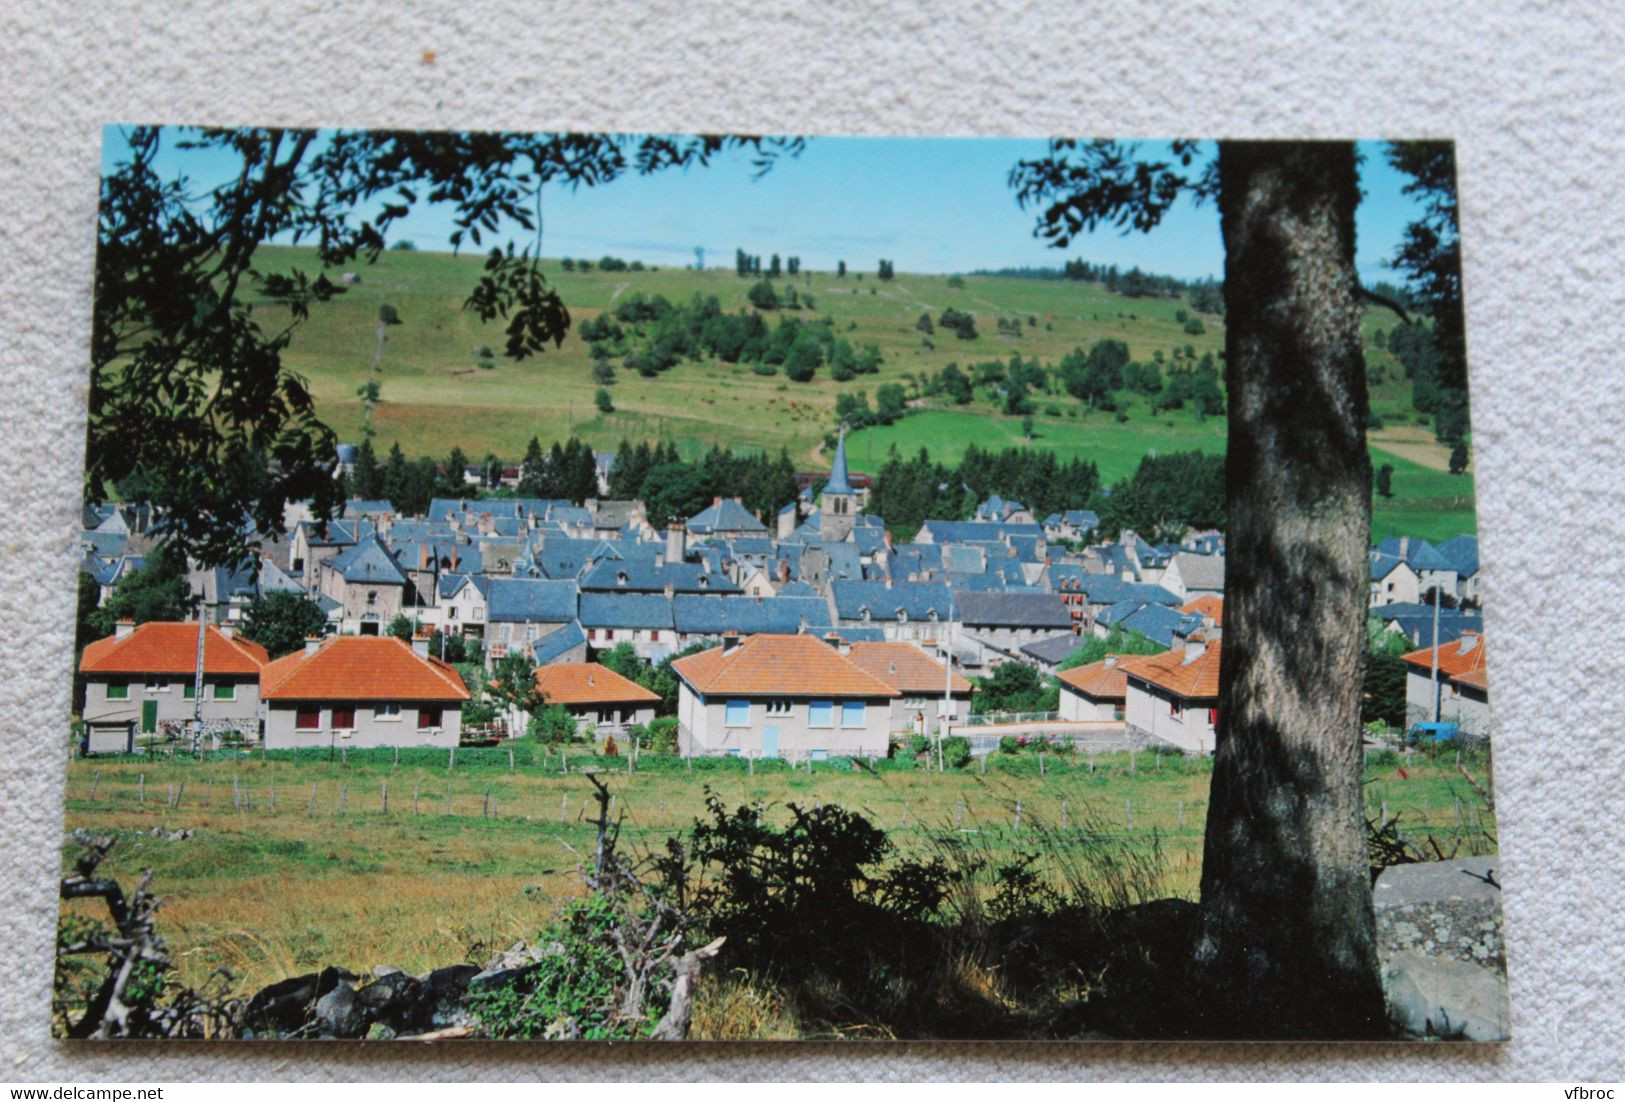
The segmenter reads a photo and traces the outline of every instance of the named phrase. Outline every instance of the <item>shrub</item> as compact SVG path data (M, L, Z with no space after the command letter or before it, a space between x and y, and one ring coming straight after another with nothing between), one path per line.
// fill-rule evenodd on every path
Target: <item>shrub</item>
M1006 754L1016 754L1020 753L1023 747L1023 742L1016 737L1007 735L1002 737L999 742L999 752Z
M678 746L678 720L674 717L659 717L652 720L647 728L648 745L651 752L659 754L676 753Z
M914 733L909 740L909 751L916 757L923 754L930 754L933 750L933 744L931 739L923 733Z
M527 726L527 734L546 744L560 744L573 740L577 730L577 722L562 705L548 705L533 714Z
M951 736L942 742L942 751L944 762L949 766L955 768L962 768L969 764L972 758L970 742L967 738L960 736Z

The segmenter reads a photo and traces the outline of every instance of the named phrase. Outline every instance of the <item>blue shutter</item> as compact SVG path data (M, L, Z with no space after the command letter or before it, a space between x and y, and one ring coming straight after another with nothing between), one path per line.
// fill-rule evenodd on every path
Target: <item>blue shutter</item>
M809 705L808 723L809 727L833 727L833 703L829 701L811 701Z
M727 726L748 726L750 705L748 700L729 700L726 705L726 711L725 722Z
M861 701L850 701L842 703L842 727L864 727L865 713L865 703Z

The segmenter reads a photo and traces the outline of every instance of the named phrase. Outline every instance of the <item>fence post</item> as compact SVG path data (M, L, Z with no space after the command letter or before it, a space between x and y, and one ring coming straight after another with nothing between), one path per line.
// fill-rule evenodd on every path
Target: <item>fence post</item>
M1068 828L1068 806L1067 801L1063 800L1061 807L1061 826L1063 830Z
M341 795L338 805L337 814L342 815L346 813L347 805L347 793L348 785L346 781L341 788Z
M1021 822L1022 803L1018 798L1015 805L1014 820L1014 833L1019 833Z
M307 816L313 816L315 809L317 793L317 784L313 783L311 787L311 791L307 808Z
M747 753L747 766L749 775L754 776L754 753Z
M482 811L482 818L489 818L490 812L490 793L488 789L484 793L484 797Z
M979 765L981 774L985 775L987 760L990 754L984 754L979 756Z
M1041 751L1039 755L1040 767L1040 773L1041 777L1046 776L1046 754Z
M1178 811L1177 824L1179 829L1183 829L1184 815L1184 804L1182 799L1178 805Z
M99 769L94 772L92 785L90 791L90 799L94 800L101 776L101 770Z
M452 794L450 782L448 780L444 800L444 815L448 817L451 815L451 804Z
M508 761L510 775L515 772L514 750L510 747L508 749Z
M340 747L340 752L341 766L347 767L347 752L348 748L347 745Z
M268 811L275 812L275 799L274 778L268 778Z
M569 772L568 767L568 759L567 752L561 749L561 772L566 774Z
M566 822L568 799L568 793L562 795L561 803L560 820L561 825Z
M398 767L399 763L399 746L393 747L393 753L392 768Z
M412 802L412 813L415 818L419 814L419 784L415 781L414 786Z
M1125 809L1126 829L1131 831L1133 828L1132 808L1131 799L1125 799Z
M899 828L906 826L908 815L908 804L906 799L903 804L902 812L899 824Z
M166 782L166 789L165 806L168 808L174 808L174 787L173 782Z
M634 753L629 749L626 754L626 767L627 775L632 775L634 768Z
M388 801L387 780L381 784L381 812L387 814L388 810Z
M955 820L955 827L957 828L962 824L965 809L965 805L962 797L958 802L956 809Z
M1137 758L1138 752L1137 748L1131 748L1130 757L1130 773L1133 774L1137 773Z
M187 781L183 778L178 788L174 806L178 808L184 796L184 791Z
M207 779L206 784L206 788L205 807L212 807L212 777Z
M138 798L140 805L144 807L145 802L144 789L144 772L138 775Z
M1089 771L1092 774L1095 770L1095 752L1092 748L1088 753Z
M232 780L234 806L234 810L241 811L241 797L239 787L238 776L234 774Z
M454 745L449 748L448 757L448 773L454 770L455 764L455 758L456 746Z

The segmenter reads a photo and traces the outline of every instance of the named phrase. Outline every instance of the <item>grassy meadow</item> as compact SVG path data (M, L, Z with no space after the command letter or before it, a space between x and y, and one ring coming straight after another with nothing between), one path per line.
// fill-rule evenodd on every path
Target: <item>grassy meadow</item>
M440 752L408 752L397 766L385 750L329 761L325 753L210 760L77 759L69 766L66 827L119 838L102 870L132 887L147 868L164 903L158 919L185 979L198 983L217 967L230 968L243 991L333 963L360 973L382 963L417 972L467 959L479 963L521 938L532 938L561 902L584 891L578 871L593 849L589 782L574 773L590 760L571 752L566 773L560 754L521 743L510 774L505 750L462 751L452 772ZM677 759L644 757L632 776L612 759L601 760L627 842L656 849L703 814L707 787L728 806L833 803L862 812L887 830L901 856L923 856L949 836L999 858L1041 848L1040 837L1108 843L1147 856L1157 850L1163 870L1162 895L1196 897L1211 761L1142 754L1056 755L992 755L987 765L941 775L890 762L873 775L835 761L793 771L782 762L699 761L691 773ZM1462 853L1493 849L1494 823L1450 760L1371 758L1365 791L1371 816L1398 814L1402 831L1464 838ZM65 904L64 911L96 915L94 903ZM66 870L78 851L71 841L62 850Z
M1053 364L1073 349L1107 337L1125 340L1135 360L1188 347L1197 357L1223 348L1223 320L1204 315L1205 333L1190 336L1175 316L1183 301L1125 298L1095 284L966 275L963 288L949 287L947 277L903 273L891 281L814 271L784 280L817 304L797 317L831 317L837 333L855 345L875 342L885 357L879 374L837 384L825 368L808 384L755 374L748 365L685 362L651 380L619 369L609 415L596 410L587 343L573 331L559 348L516 363L497 356L492 367L480 367L475 349L503 347L501 322L485 324L461 306L481 271L481 258L389 250L374 265L356 264L360 280L333 302L315 308L286 351L284 361L308 379L322 415L344 440L359 439L363 408L356 391L370 376L380 304L395 306L402 324L388 328L382 355L382 400L372 415L381 449L398 440L407 455L445 455L455 444L475 460L489 453L517 461L533 434L545 443L575 434L598 449L612 449L622 440L672 440L689 457L714 444L747 449L788 449L798 468L826 467L822 438L835 427L835 397L844 389L873 391L884 383L902 383L942 368L1019 355ZM1151 415L1143 397L1126 401L1127 420L1088 410L1067 394L1037 395L1033 440L981 392L969 407L935 408L932 399L915 400L922 412L854 435L849 454L855 470L873 473L892 447L954 461L971 441L986 447L1038 447L1095 461L1107 483L1131 473L1147 451L1224 451L1225 420L1177 410ZM1386 425L1372 434L1373 462L1394 464L1394 497L1376 501L1375 537L1403 533L1438 538L1475 530L1472 477L1447 474L1448 455L1410 408L1410 385L1396 361L1374 340L1397 320L1376 308L1364 318L1368 362L1379 377L1372 387L1372 408ZM639 292L681 302L695 294L716 295L727 312L745 308L749 281L721 269L568 273L552 260L546 268L577 324L610 308L619 296ZM914 326L922 312L937 317L948 306L975 315L979 336L968 342L940 329L927 340ZM266 271L315 263L308 250L266 246L259 255ZM998 317L1021 319L1020 337L999 334Z

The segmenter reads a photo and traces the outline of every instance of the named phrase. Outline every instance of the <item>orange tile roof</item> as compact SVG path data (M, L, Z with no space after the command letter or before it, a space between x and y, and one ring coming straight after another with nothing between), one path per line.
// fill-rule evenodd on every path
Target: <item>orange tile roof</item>
M298 651L267 664L261 674L261 698L268 700L465 700L471 697L460 676L452 666L417 654L407 643L389 636L338 636L325 639L314 652Z
M1223 599L1213 595L1205 595L1192 600L1179 608L1181 612L1192 613L1212 618L1215 624L1223 624Z
M1134 678L1148 682L1185 699L1216 699L1218 695L1222 640L1206 644L1204 651L1194 658L1187 658L1186 650L1182 646L1160 654L1145 657L1127 673Z
M725 655L721 646L673 662L673 669L699 693L747 696L895 697L901 694L826 643L812 636L754 634Z
M1485 639L1476 633L1466 633L1456 641L1439 646L1439 669L1445 677L1458 678L1469 671L1485 669ZM1427 647L1402 655L1403 661L1430 671L1432 667L1432 647ZM1466 651L1462 651L1462 643L1470 641L1471 646Z
M151 622L140 624L125 638L110 637L88 644L83 653L79 669L86 674L190 674L196 670L198 623L194 622ZM220 675L256 675L270 659L266 649L255 643L227 635L211 624L206 630L204 652L204 673Z
M536 668L536 683L549 703L572 705L607 703L654 703L662 699L659 695L598 663L559 663Z
M1488 689L1487 676L1487 671L1483 666L1465 672L1451 679L1459 684L1466 685L1486 690Z
M1104 660L1062 671L1057 674L1058 679L1082 694L1096 700L1123 700L1126 696L1127 674L1138 667L1145 659L1156 656L1128 656L1109 655Z
M845 658L900 692L911 695L926 694L940 694L944 689L946 672L942 663L930 657L919 647L907 642L861 642L853 645ZM952 692L972 692L973 686L967 679L956 674L952 678Z

